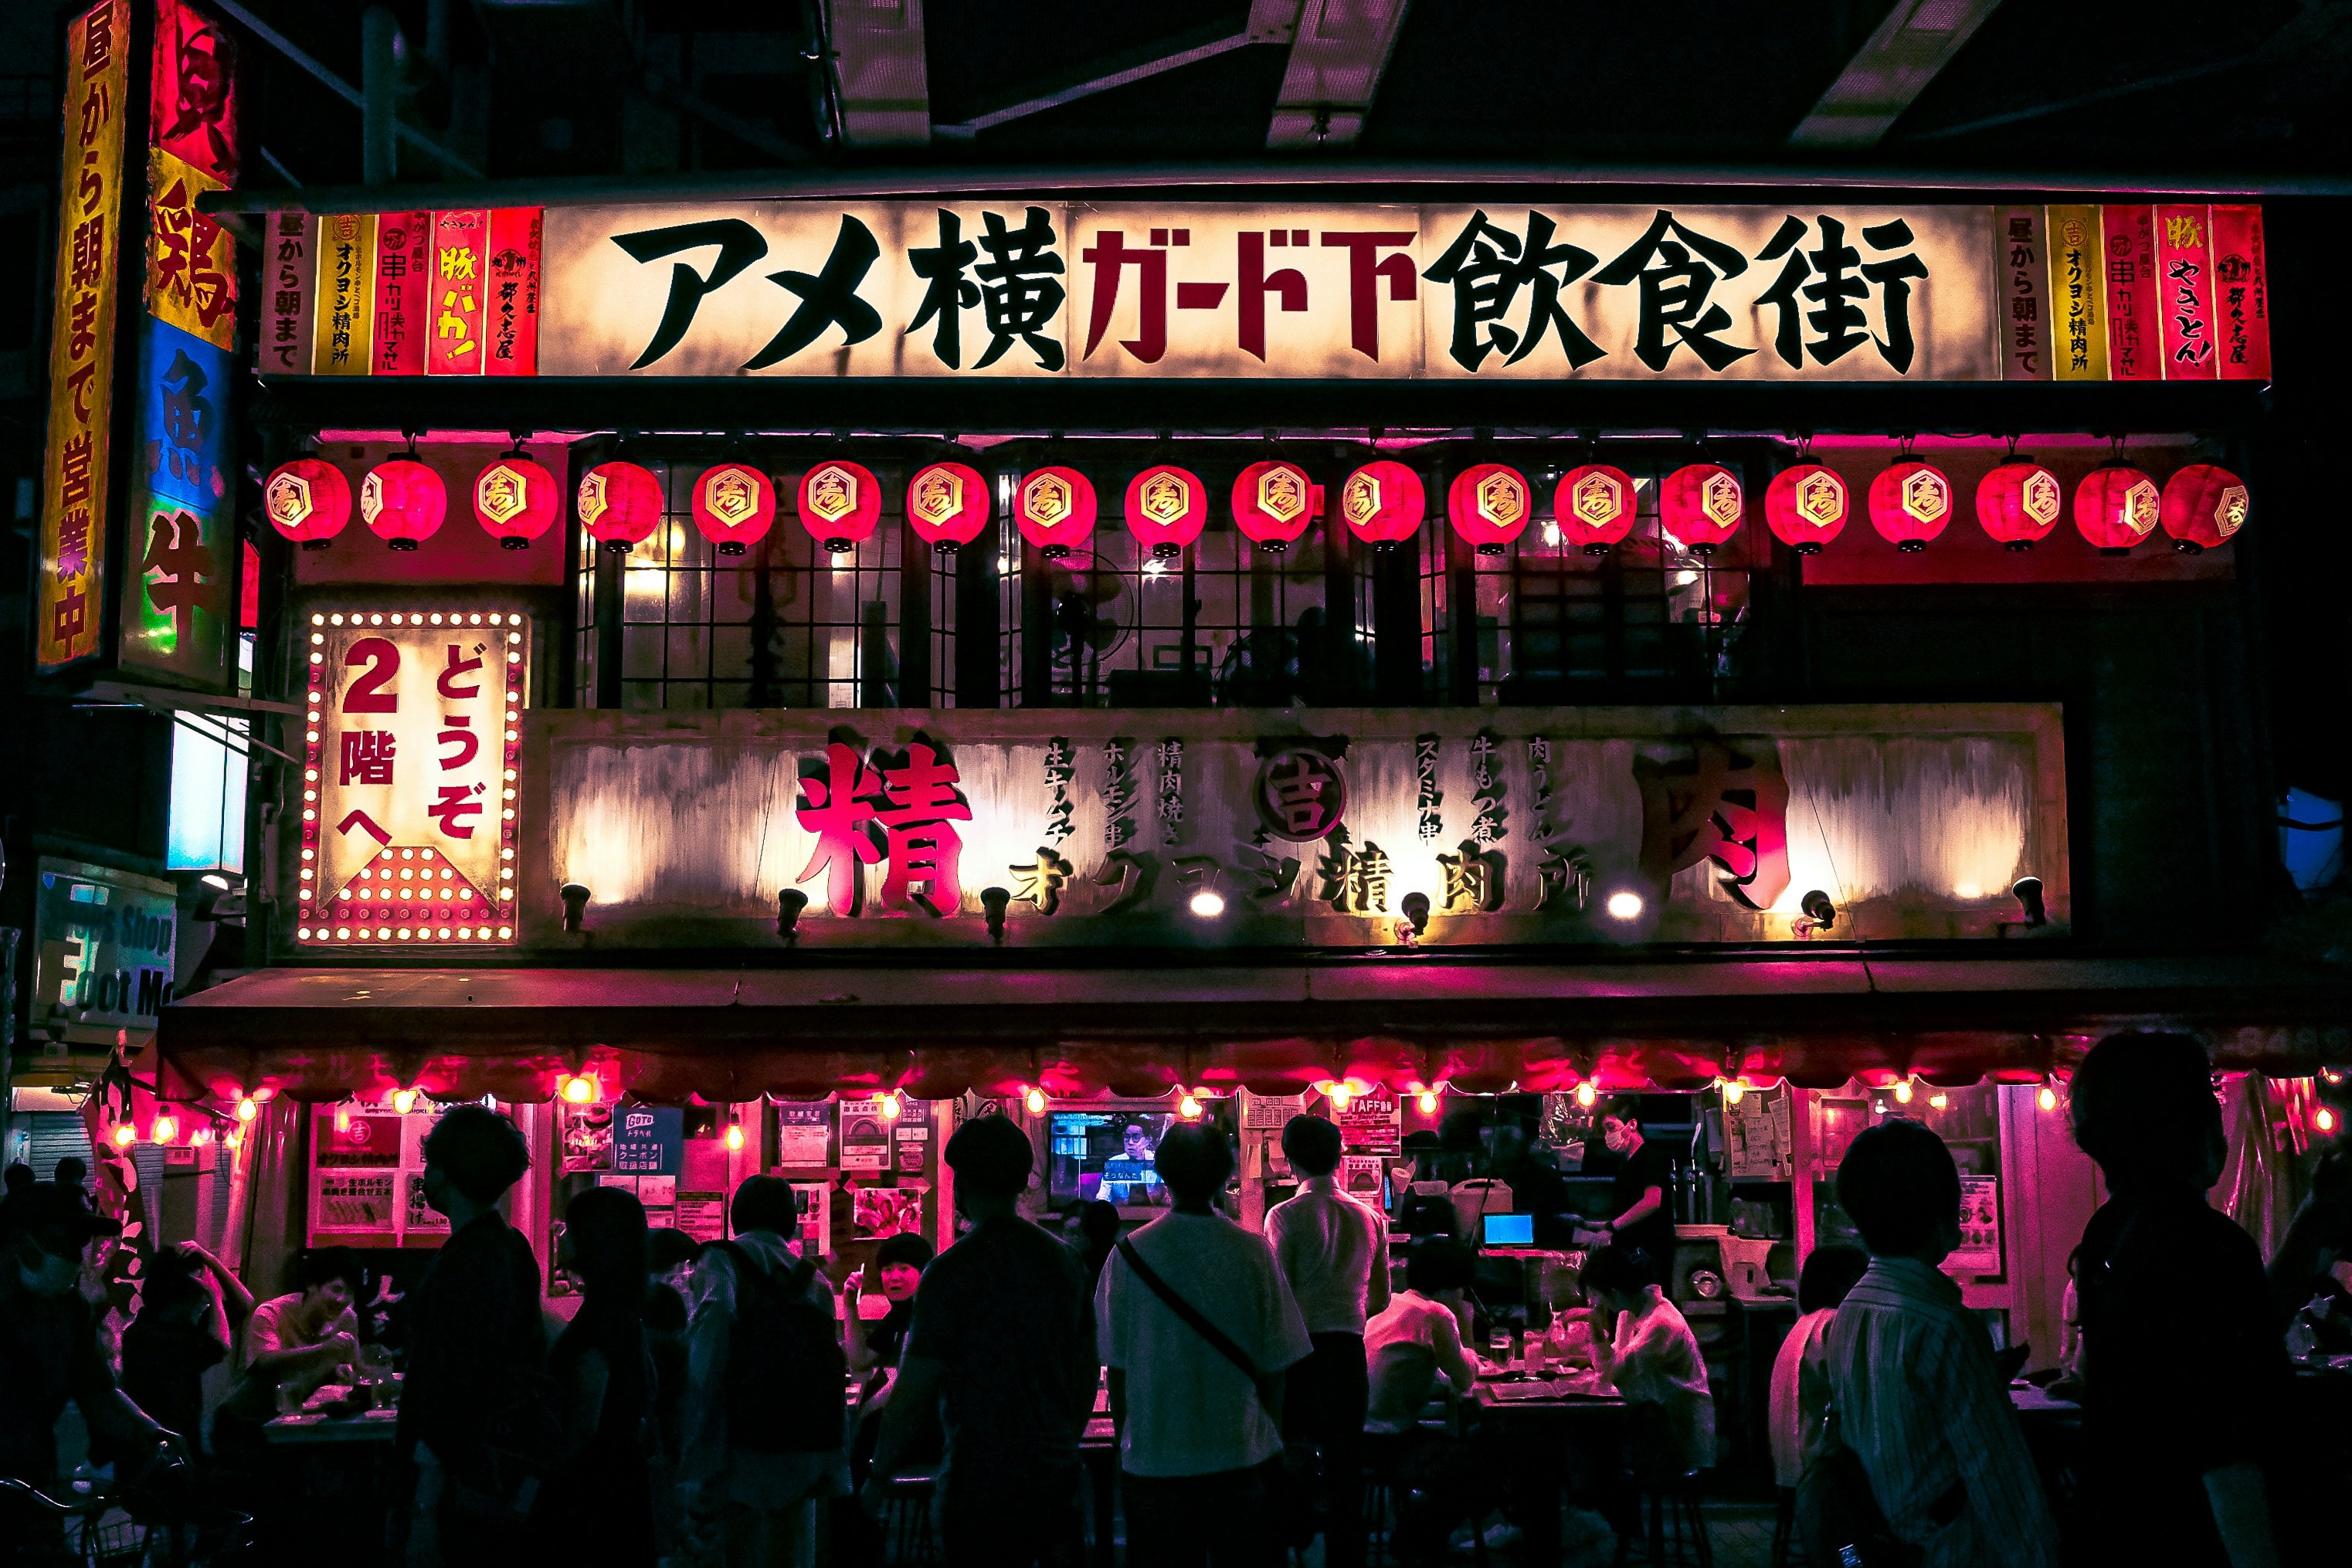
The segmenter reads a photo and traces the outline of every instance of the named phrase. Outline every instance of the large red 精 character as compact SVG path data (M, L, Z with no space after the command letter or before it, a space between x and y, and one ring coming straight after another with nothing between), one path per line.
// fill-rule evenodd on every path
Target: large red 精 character
M1874 479L1869 495L1869 510L1874 528L1902 552L1919 552L1946 529L1954 505L1950 479L1934 466L1906 456L1897 459Z
M583 474L575 502L583 529L608 552L625 555L635 545L651 537L663 517L664 499L660 483L653 473L636 463L616 460L597 465Z
M518 448L502 454L478 475L474 488L473 507L480 526L507 550L526 549L551 526L558 509L559 485L548 469Z
M440 474L411 455L388 459L370 470L361 485L360 508L364 522L394 551L411 552L437 531L446 513L446 493Z
M2166 483L2160 498L2160 521L2179 552L2193 554L2229 542L2246 521L2250 512L2250 496L2244 481L2230 470L2210 464L2190 464L2178 470Z
M1777 539L1803 554L1817 553L1842 531L1850 512L1850 498L1844 479L1832 469L1818 462L1802 461L1778 473L1769 484L1765 502L1768 525Z
M827 746L824 774L803 776L795 812L798 826L817 837L809 859L794 882L805 883L823 874L826 877L826 911L844 917L858 914L862 900L862 867L880 862L883 850L866 826L878 815L874 797L882 793L879 775L867 769L852 746L835 741Z
M1695 555L1706 556L1735 536L1744 518L1744 492L1737 477L1719 464L1702 462L1685 466L1669 475L1660 489L1660 521L1664 532Z
M1088 550L1097 519L1097 504L1094 486L1085 474L1068 466L1048 465L1024 475L1016 492L1016 523L1024 538L1049 561L1066 560Z
M348 479L339 468L313 455L294 458L273 471L265 483L263 492L265 515L282 536L306 549L322 549L345 527L353 503Z
M1235 479L1232 500L1234 519L1238 531L1270 553L1280 553L1305 533L1323 510L1324 492L1299 466L1277 458L1248 465Z
M2093 470L2077 488L2073 514L2079 532L2104 554L2122 555L2150 535L2161 519L2161 500L2158 488L2148 474L2126 464L2113 462Z
M1977 516L1987 534L2011 552L2026 552L2053 531L2063 510L2062 484L2051 471L2031 458L2012 457L1986 474L1976 493Z
M1135 475L1127 488L1124 510L1128 528L1139 543L1149 546L1152 558L1165 561L1176 558L1201 535L1206 516L1206 490L1200 479L1191 471L1171 464L1154 464Z
M1425 498L1419 475L1410 466L1384 458L1362 466L1350 474L1342 487L1339 508L1343 522L1357 538L1377 547L1391 546L1414 537L1424 516Z
M942 461L923 467L908 479L904 509L909 525L940 553L951 553L980 537L992 517L992 505L988 482L976 469L959 462Z
M797 514L804 529L831 554L847 553L874 532L880 512L880 488L873 473L861 465L845 460L830 459L812 466L802 477L796 493Z
M1559 482L1554 498L1555 521L1565 542L1580 547L1586 555L1602 556L1630 534L1637 512L1636 490L1631 477L1622 469L1607 464L1589 463L1570 469Z
M1448 489L1448 516L1455 531L1484 555L1500 555L1524 530L1532 512L1531 491L1524 474L1505 463L1477 463L1457 474Z
M729 462L709 467L697 479L692 494L692 513L698 531L723 555L740 555L766 536L773 523L776 503L773 483L766 473L750 464Z

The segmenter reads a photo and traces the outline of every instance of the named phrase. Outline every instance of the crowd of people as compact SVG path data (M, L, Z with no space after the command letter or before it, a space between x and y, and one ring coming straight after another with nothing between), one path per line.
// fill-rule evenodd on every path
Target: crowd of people
M402 1303L405 1365L394 1449L403 1468L389 1527L394 1558L421 1566L520 1560L803 1565L881 1558L877 1516L928 1505L945 1563L1003 1566L1071 1563L1082 1538L1080 1441L1106 1386L1129 1563L1144 1568L1260 1565L1319 1533L1331 1568L1362 1563L1367 1471L1465 1476L1425 1546L1490 1518L1493 1435L1461 1415L1482 1363L1472 1322L1473 1248L1447 1234L1416 1237L1393 1289L1384 1215L1339 1190L1340 1132L1323 1118L1293 1118L1281 1146L1301 1185L1252 1233L1223 1212L1234 1150L1213 1124L1172 1124L1151 1156L1168 1209L1122 1237L1116 1212L1088 1213L1075 1248L1021 1215L1035 1157L1027 1133L1001 1116L965 1122L945 1147L962 1230L942 1253L913 1235L887 1238L850 1282L848 1309L803 1246L793 1185L755 1174L732 1194L728 1239L701 1246L648 1225L633 1194L596 1186L565 1205L554 1260L578 1291L577 1311L551 1337L532 1250L500 1211L530 1160L510 1120L465 1104L441 1115L424 1144L427 1199L450 1220L450 1237ZM2138 1036L2102 1043L2074 1079L2072 1124L2109 1191L2075 1258L2088 1460L2072 1560L2266 1565L2300 1560L2283 1494L2296 1484L2277 1417L2287 1369L2281 1315L2352 1239L2352 1173L2332 1163L2268 1271L2247 1235L2205 1203L2226 1148L2203 1049L2185 1037ZM1799 1318L1772 1375L1774 1465L1817 1551L1850 1540L1927 1566L2059 1563L2060 1527L2011 1410L1988 1331L1939 1266L1958 1241L1960 1181L1950 1152L1925 1125L1891 1117L1857 1136L1836 1173L1836 1195L1868 1250L1819 1247L1801 1269ZM261 1451L263 1423L372 1352L352 1258L330 1249L304 1255L291 1292L257 1302L232 1271L192 1243L154 1252L114 1371L80 1279L86 1245L116 1231L73 1182L13 1181L0 1220L0 1475L55 1484L55 1426L69 1400L117 1477L146 1483L199 1458L229 1488ZM1598 1381L1633 1405L1654 1467L1688 1474L1716 1462L1715 1410L1704 1359L1647 1247L1656 1173L1633 1158L1614 1236L1591 1236L1573 1324ZM226 1360L233 1374L200 1456L205 1370ZM1611 1138L1639 1155L1637 1109L1610 1107ZM2208 1375L2179 1375L2189 1344Z

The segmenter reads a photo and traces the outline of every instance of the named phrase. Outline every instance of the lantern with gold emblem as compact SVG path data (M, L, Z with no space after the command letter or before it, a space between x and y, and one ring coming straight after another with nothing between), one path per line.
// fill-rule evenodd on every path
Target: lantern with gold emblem
M359 500L361 514L367 525L394 551L412 552L439 529L447 510L446 487L438 472L414 457L413 449L405 456L390 458L372 468L362 480Z
M615 460L593 466L583 477L575 502L583 528L610 553L625 554L636 544L651 537L661 520L664 500L660 482L651 471L635 463Z
M1448 489L1448 516L1455 531L1482 555L1499 556L1525 529L1532 510L1529 484L1521 471L1506 464L1488 462L1472 465L1455 476Z
M1702 462L1685 466L1669 475L1660 489L1660 525L1671 540L1696 556L1707 556L1737 534L1744 517L1744 491L1738 478L1719 464Z
M1270 553L1280 553L1306 532L1323 510L1324 493L1297 464L1271 458L1246 467L1236 479L1232 496L1233 513L1236 529Z
M1133 477L1125 495L1125 518L1129 531L1139 542L1149 546L1152 558L1163 561L1178 558L1201 534L1206 516L1206 491L1201 480L1189 470L1168 463L1150 466Z
M2013 552L2027 552L2053 531L2063 510L2063 490L2059 480L2049 469L2032 459L2011 454L2003 463L1991 469L1977 487L1976 506L1979 520L1988 535Z
M265 483L263 496L267 518L282 536L307 550L323 550L348 522L352 506L351 489L342 470L313 455L294 458L273 471Z
M1024 475L1016 492L1016 523L1024 538L1049 561L1065 560L1088 549L1097 518L1097 505L1095 489L1086 474L1066 465L1048 465Z
M2229 470L2211 464L2189 464L2166 481L2160 499L2161 523L2179 552L2193 554L2229 542L2246 521L2250 511L2249 491L2242 479Z
M1873 527L1902 552L1919 552L1947 527L1954 504L1949 479L1934 466L1909 457L1906 451L1873 480L1868 502Z
M1636 517L1637 499L1633 479L1622 469L1607 464L1589 463L1570 469L1559 481L1554 495L1554 519L1565 542L1580 546L1587 556L1606 556L1613 545L1628 537Z
M1846 483L1839 474L1822 464L1807 460L1778 472L1767 487L1766 510L1768 525L1775 537L1801 554L1816 554L1842 531L1851 509Z
M696 479L690 506L698 531L712 543L719 555L740 555L766 536L773 522L776 500L772 481L765 472L747 463L730 461L709 468Z
M840 459L828 459L812 466L801 478L796 495L797 512L803 528L831 554L845 554L872 534L880 512L880 489L874 475L860 464Z
M1357 538L1382 549L1413 538L1423 518L1425 500L1421 479L1413 468L1397 461L1382 459L1369 463L1352 472L1342 487L1339 506L1341 520Z
M2149 536L2161 520L2161 498L2157 486L2146 472L2117 460L2094 469L2078 486L2074 503L2074 517L2080 533L2104 554L2123 555Z
M904 508L909 525L940 554L950 554L979 538L992 518L992 509L988 481L975 469L959 462L942 461L923 467L909 479Z
M479 524L507 550L522 550L549 529L558 508L559 486L549 470L517 447L502 454L478 475L474 488L474 509Z

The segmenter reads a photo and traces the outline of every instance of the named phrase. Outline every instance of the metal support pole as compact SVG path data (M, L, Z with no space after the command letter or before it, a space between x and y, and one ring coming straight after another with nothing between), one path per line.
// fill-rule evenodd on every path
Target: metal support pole
M397 19L386 6L373 5L362 16L362 50L363 184L372 190L387 186L397 179L396 141L400 39Z

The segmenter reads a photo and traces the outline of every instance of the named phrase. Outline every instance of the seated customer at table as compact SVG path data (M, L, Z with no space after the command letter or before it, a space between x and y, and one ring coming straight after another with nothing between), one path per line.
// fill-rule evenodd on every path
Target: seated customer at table
M1630 1404L1662 1406L1675 1458L1691 1470L1712 1467L1715 1462L1715 1416L1703 1356L1688 1323L1656 1284L1645 1255L1613 1245L1594 1255L1582 1270L1582 1283L1591 1305L1593 1359L1601 1381L1614 1387ZM1603 1325L1613 1325L1613 1333L1603 1333Z
M1473 1258L1467 1247L1445 1236L1417 1238L1408 1249L1407 1287L1367 1322L1364 1339L1370 1377L1367 1430L1394 1434L1412 1430L1442 1376L1456 1396L1467 1396L1477 1374L1476 1360L1465 1347L1465 1292L1473 1279Z
M1798 1300L1801 1314L1776 1354L1769 1388L1769 1434L1776 1483L1784 1489L1796 1488L1807 1464L1822 1450L1823 1427L1829 1399L1825 1340L1837 1309L1867 1268L1867 1255L1853 1247L1818 1246L1807 1258L1799 1278Z
M342 1247L312 1248L299 1256L295 1269L296 1290L254 1305L239 1342L236 1379L215 1421L216 1437L233 1443L277 1414L278 1392L282 1385L302 1398L332 1377L337 1367L352 1363L359 1353L353 1300L361 1269L355 1255Z

